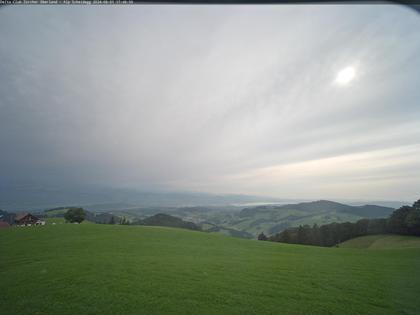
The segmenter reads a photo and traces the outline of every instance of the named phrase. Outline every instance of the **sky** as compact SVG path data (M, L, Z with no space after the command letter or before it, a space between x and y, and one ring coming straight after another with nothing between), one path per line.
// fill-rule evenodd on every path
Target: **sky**
M83 185L132 188L143 190L197 191L216 193L236 193L287 198L346 198L388 200L418 200L420 193L420 15L408 8L391 5L315 5L241 6L136 5L132 6L12 6L0 8L0 183L3 187L18 183L44 186L65 185Z

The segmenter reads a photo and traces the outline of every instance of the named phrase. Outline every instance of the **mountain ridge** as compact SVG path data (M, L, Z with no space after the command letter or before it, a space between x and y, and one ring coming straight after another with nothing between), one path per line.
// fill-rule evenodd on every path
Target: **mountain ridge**
M326 211L335 210L343 213L347 213L361 215L365 217L373 218L377 217L383 217L389 215L394 209L394 208L368 204L360 206L354 206L348 205L333 201L327 200L316 200L318 201L303 202L295 204L275 205L269 205L252 207L248 207L242 210L239 215L242 216L246 216L254 211L261 210L263 211L277 209L277 210L292 209L309 212ZM369 213L369 211L373 211L373 213Z

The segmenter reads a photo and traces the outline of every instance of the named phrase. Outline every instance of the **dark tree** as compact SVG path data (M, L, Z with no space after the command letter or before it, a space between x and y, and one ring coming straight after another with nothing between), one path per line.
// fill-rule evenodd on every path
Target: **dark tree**
M405 219L405 224L410 235L416 235L420 236L420 203L419 201L415 202L412 207L410 212L407 215Z
M290 232L288 230L284 230L286 231L283 231L282 236L282 241L288 243L292 240L291 239Z
M258 235L258 240L264 241L268 240L267 236L262 232Z
M357 221L355 225L356 225L354 231L358 237L359 236L365 235L368 233L368 229L370 222L370 220L368 219L362 219L358 221Z
M369 220L368 228L365 234L362 235L375 234L381 234L388 233L389 231L387 220L388 219L382 218L384 219L373 219Z
M108 224L115 224L116 223L115 220L114 216L111 216L111 217Z
M315 223L312 228L312 229L311 233L310 238L312 242L312 244L317 245L319 245L321 240L320 230L317 224Z
M67 222L73 223L75 222L80 223L85 220L86 214L86 213L83 208L70 208L64 215L64 217Z
M411 212L412 208L413 207L407 206L403 206L393 212L390 217L388 221L388 224L391 232L399 234L408 234L408 231L406 223L406 219L407 215Z
M415 202L413 204L412 208L417 209L415 210L420 210L420 199Z
M302 226L300 225L298 228L297 233L297 237L296 242L299 244L303 244L304 242L305 237L304 232L304 230Z

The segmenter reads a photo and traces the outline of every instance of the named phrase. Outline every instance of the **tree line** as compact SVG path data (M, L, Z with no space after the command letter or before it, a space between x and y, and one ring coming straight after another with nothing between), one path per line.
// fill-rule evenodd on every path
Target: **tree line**
M80 223L86 219L92 222L99 224L112 224L129 225L130 221L124 217L117 217L113 215L105 213L99 215L95 215L79 207L70 207L64 215L66 222L75 223L75 222Z
M263 232L258 236L258 240L264 240L287 243L311 245L324 246L328 247L333 246L350 239L360 236L375 234L392 234L413 235L420 236L420 199L411 206L403 206L395 210L388 218L374 219L362 219L354 223L347 222L343 223L332 223L319 226L315 223L313 226L305 225L287 229L277 234L267 237Z

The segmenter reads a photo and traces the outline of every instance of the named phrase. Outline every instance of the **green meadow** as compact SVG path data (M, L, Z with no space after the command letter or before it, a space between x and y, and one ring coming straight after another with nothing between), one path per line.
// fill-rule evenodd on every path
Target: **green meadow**
M393 249L383 246L374 250L355 248L325 248L241 239L216 234L158 227L82 224L59 224L33 227L0 229L0 313L5 314L417 314L420 309L420 248L410 247Z
M368 236L363 236L352 239L347 241L340 244L340 247L345 248L352 248L375 249L403 249L416 248L420 249L420 237L413 236L393 235L370 235Z
M41 219L45 221L47 225L55 223L56 224L63 224L65 223L65 219L62 217L49 217ZM80 224L92 224L94 223L87 220L85 220Z

